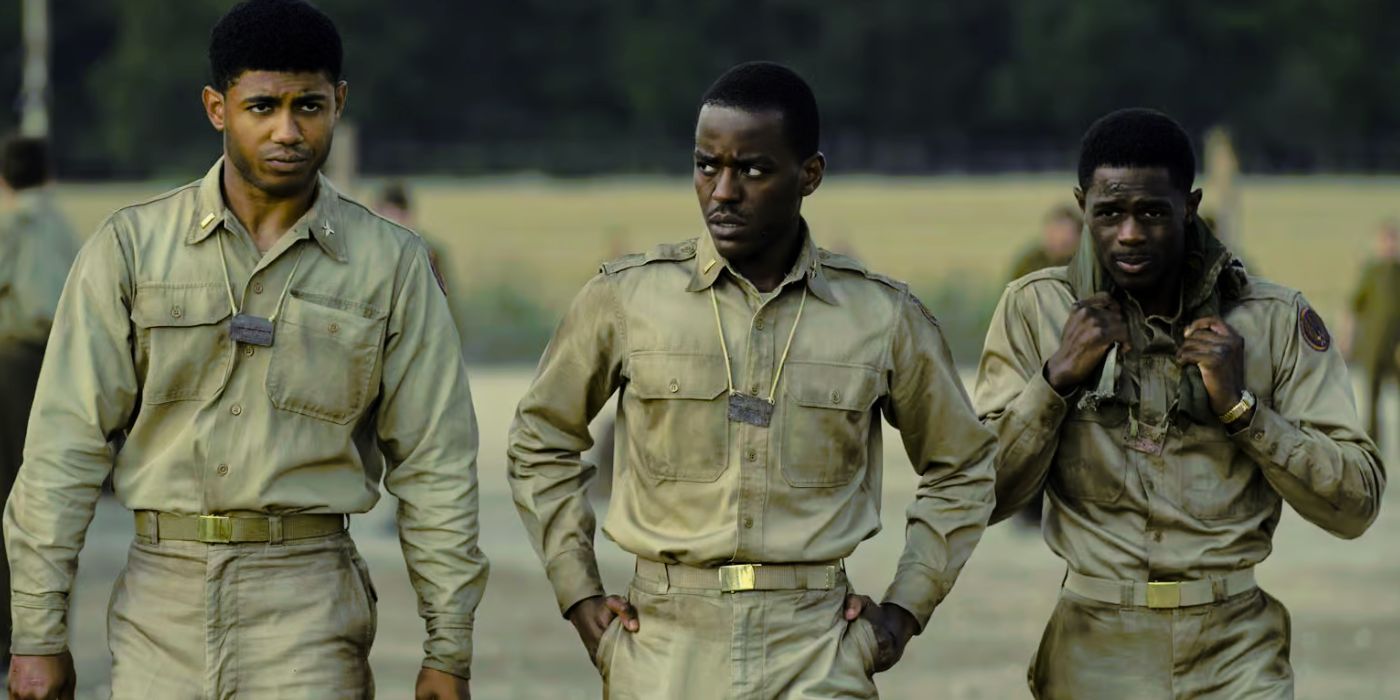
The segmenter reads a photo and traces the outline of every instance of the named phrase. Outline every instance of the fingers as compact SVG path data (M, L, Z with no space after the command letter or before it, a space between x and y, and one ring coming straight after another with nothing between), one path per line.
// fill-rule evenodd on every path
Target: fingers
M848 622L856 620L867 609L875 606L874 601L869 596L850 594L846 597L844 617Z
M1195 333L1202 330L1207 330L1216 335L1224 337L1229 337L1234 335L1233 329L1218 316L1205 316L1197 319L1190 323L1184 332L1184 337L1189 338Z
M621 619L625 629L631 632L639 632L639 617L635 608L624 598L614 595L609 595L605 600L605 606L615 615Z

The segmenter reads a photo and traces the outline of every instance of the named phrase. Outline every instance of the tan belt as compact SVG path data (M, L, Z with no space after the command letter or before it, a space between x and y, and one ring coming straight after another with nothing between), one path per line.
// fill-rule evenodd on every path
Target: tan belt
M727 592L787 590L831 590L839 584L843 569L840 561L811 564L736 564L710 568L695 567L681 564L667 564L638 558L636 564L636 573L642 578L666 583L671 587L689 588Z
M1064 589L1093 600L1116 605L1144 607L1156 609L1170 609L1215 603L1257 587L1253 567L1231 573L1225 576L1193 581L1151 582L1109 580L1090 577L1069 570L1063 585Z
M274 543L329 535L346 530L346 516L334 514L301 514L281 516L253 516L185 515L153 511L135 511L136 533L153 541L165 540L196 541L211 544L240 543Z

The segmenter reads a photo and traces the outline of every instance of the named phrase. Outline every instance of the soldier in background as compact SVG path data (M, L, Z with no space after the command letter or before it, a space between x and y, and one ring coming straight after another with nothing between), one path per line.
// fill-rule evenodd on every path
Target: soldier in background
M1367 378L1367 389L1363 398L1366 408L1368 432L1374 440L1380 441L1380 393L1385 380L1400 380L1400 221L1389 219L1382 223L1376 235L1375 257L1366 265L1357 288L1351 299L1351 309L1354 319L1350 358L1353 368L1363 368ZM1400 435L1400 419L1390 416L1394 427L1390 435Z
M7 498L22 459L27 422L50 329L66 276L76 254L77 236L65 217L59 211L50 193L51 173L48 143L40 138L11 137L0 148L0 196L5 202L0 218L0 398L0 499ZM9 569L0 544L0 649L0 662L8 666L10 630Z
M1076 208L1068 205L1057 205L1049 210L1044 217L1041 234L1041 240L1021 252L1013 265L1010 280L1018 279L1026 275L1048 267L1064 266L1068 263L1078 246L1080 233L1082 228L1082 220Z

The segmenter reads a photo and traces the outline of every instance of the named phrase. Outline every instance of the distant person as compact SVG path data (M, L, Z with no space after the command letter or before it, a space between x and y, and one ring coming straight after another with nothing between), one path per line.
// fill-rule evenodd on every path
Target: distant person
M1089 226L1071 266L1034 273L1007 286L991 323L974 393L978 411L999 436L995 521L1009 517L1045 487L1044 539L1069 569L1030 671L1030 687L1039 700L1147 698L1293 698L1290 620L1283 605L1257 587L1253 568L1268 556L1285 501L1303 518L1342 538L1359 537L1376 519L1385 483L1385 470L1354 409L1347 370L1320 317L1299 293L1248 274L1198 219L1202 190L1193 189L1196 161L1189 137L1175 121L1160 112L1133 108L1108 114L1092 124L1082 140L1076 194Z
M1391 219L1382 223L1376 235L1374 258L1366 264L1351 302L1354 330L1350 349L1353 367L1360 367L1367 376L1367 388L1363 400L1368 416L1368 431L1374 440L1381 440L1381 390L1386 382L1400 379L1400 221ZM1400 438L1400 415L1391 416L1392 429L1389 436Z
M993 437L975 419L938 323L904 285L818 247L800 208L822 182L826 159L819 151L817 101L803 78L776 63L748 63L725 72L702 98L696 126L693 177L708 234L611 261L581 291L555 333L510 429L508 474L518 509L557 598L603 678L607 697L680 700L734 698L874 698L878 694L871 676L892 666L949 591L980 537L991 506ZM908 513L904 552L882 605L853 592L842 561L880 529L881 415L897 428L920 481ZM618 463L604 532L637 561L627 595L606 595L593 547L595 519L587 494L596 471L579 456L590 447L589 422L618 391Z
M1059 205L1047 212L1042 223L1040 239L1020 253L1013 264L1010 280L1015 280L1042 269L1066 265L1077 249L1083 223L1078 210L1071 205Z
M57 207L50 189L52 175L47 141L37 138L11 137L0 146L0 230L0 502L7 498L21 464L27 423L48 338L64 283L77 251L77 235ZM0 548L0 661L8 667L10 630L9 567Z
M346 527L348 515L368 512L378 500L380 483L399 498L400 540L427 634L415 690L394 689L390 697L468 698L474 613L486 584L487 562L477 545L476 423L457 337L419 237L336 191L320 174L347 96L340 34L327 16L301 0L250 0L229 8L209 35L210 84L202 92L206 116L223 141L223 155L201 180L112 214L82 250L60 301L35 400L35 424L4 520L16 611L10 698L71 698L76 682L69 646L70 602L78 559L103 479L111 471L118 500L134 513L135 538L111 599L107 624L112 696L118 700L156 698L372 697L374 684L368 659L377 624L376 591ZM128 435L113 464L107 438L121 431Z

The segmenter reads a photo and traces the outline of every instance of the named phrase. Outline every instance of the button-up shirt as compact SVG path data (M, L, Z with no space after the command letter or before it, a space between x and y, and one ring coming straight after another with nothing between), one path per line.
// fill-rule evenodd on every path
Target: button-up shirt
M469 672L472 620L486 581L487 563L477 546L476 427L460 343L421 239L341 195L322 177L312 208L263 255L221 198L221 160L203 180L113 214L82 250L60 303L34 406L24 463L5 513L5 533L13 579L14 654L52 654L66 648L66 609L78 555L104 478L111 472L117 496L126 508L188 514L364 513L376 505L379 480L401 500L398 515L404 553L427 625L426 666L464 676ZM275 319L275 339L270 347L230 342L231 305L225 271L240 313ZM127 439L113 462L107 442L124 431Z
M731 563L813 563L841 559L879 530L882 459L881 414L897 428L920 481L908 514L907 545L886 598L913 613L922 626L950 588L985 527L992 505L994 438L976 419L937 323L904 285L866 271L858 262L818 249L804 233L804 245L791 271L775 290L762 294L718 255L708 236L610 262L577 296L541 361L537 377L519 406L510 436L509 471L516 504L555 590L561 611L602 591L593 548L595 519L585 494L596 470L579 458L591 445L588 423L612 395L619 391L615 485L603 532L623 549L648 560L708 567ZM771 422L767 427L727 419L729 371L736 391L766 400L781 365ZM731 364L728 372L710 293L714 293ZM802 314L785 363L781 359L801 308Z
M974 393L978 412L999 437L996 521L1012 515L1047 485L1043 531L1048 544L1072 569L1088 576L1118 580L1196 580L1256 565L1269 554L1284 500L1306 519L1341 537L1357 537L1376 518L1386 477L1374 444L1359 425L1346 368L1338 352L1312 324L1316 319L1300 293L1253 277L1222 317L1245 341L1246 385L1259 401L1249 426L1230 434L1219 420L1201 425L1180 414L1169 421L1169 399L1180 383L1182 369L1174 360L1173 326L1182 319L1147 318L1141 361L1124 367L1137 385L1138 403L1134 409L1110 400L1093 409L1056 393L1043 376L1044 365L1057 350L1075 299L1064 268L1052 268L1013 282L1004 293L990 327ZM1162 425L1167 425L1164 437L1151 439Z

